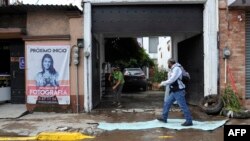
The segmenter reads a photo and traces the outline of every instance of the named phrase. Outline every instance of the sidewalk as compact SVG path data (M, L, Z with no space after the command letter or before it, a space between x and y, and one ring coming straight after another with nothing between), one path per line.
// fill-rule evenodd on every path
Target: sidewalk
M111 109L97 109L90 113L81 113L77 114L69 113L57 113L33 112L35 113L25 115L19 118L14 118L0 119L0 136L7 136L11 135L22 136L35 136L42 132L54 132L63 131L74 132L78 132L89 135L97 135L102 134L103 130L97 128L98 122L129 122L146 121L156 119L161 113L161 109L147 109L137 108L133 109L131 108L127 108L120 109L115 108ZM183 118L181 112L177 109L173 109L171 112L170 118L175 117ZM208 118L205 114L199 114L194 110L192 110L194 115L200 119L204 120ZM217 119L209 117L209 120ZM5 110L6 109L0 109Z
M147 93L123 94L122 101L125 108L117 108L111 105L110 99L105 99L99 108L95 108L91 113L81 113L77 114L69 113L57 113L37 112L29 113L20 117L18 116L22 115L23 110L22 106L10 105L2 106L0 110L2 115L3 116L7 117L14 112L15 115L10 118L0 118L0 137L6 136L9 137L18 137L22 136L29 137L35 137L39 136L39 133L49 132L58 133L56 132L79 133L90 136L95 136L95 139L88 139L86 140L105 141L115 141L119 140L124 141L158 141L162 141L162 136L167 137L171 136L174 140L178 140L207 141L206 139L215 139L212 141L219 141L223 140L223 126L211 132L207 132L191 129L187 129L178 131L166 128L156 128L144 130L119 130L109 131L96 128L100 122L115 123L152 121L156 119L156 117L160 116L162 111L162 106L163 94L148 92ZM194 106L190 106L193 118L198 121L209 121L225 119L225 117L219 116L210 116L202 112L200 108ZM177 107L173 107L169 115L171 119L183 119L183 115ZM225 124L250 124L250 119L238 120L240 119L231 119Z
M148 121L156 119L161 113L161 109L138 109L140 108L132 109L114 109L98 109L89 114L87 113L74 114L70 113L53 113L35 112L31 114L28 114L19 118L5 119L0 119L0 137L6 136L9 137L18 137L22 136L29 137L33 137L39 135L39 133L48 132L54 132L51 137L55 136L57 132L75 133L79 133L90 136L94 136L95 138L87 140L104 141L115 141L119 140L124 141L153 141L151 140L158 141L156 140L162 141L162 137L170 137L176 140L184 140L188 139L194 141L208 141L205 139L215 139L212 141L221 141L223 138L223 127L219 128L212 132L206 132L198 130L191 129L187 129L179 131L171 129L161 128L156 128L144 130L118 130L110 131L102 130L97 127L100 122L116 123L129 122ZM225 119L225 117L217 116L209 116L199 111L198 107L190 107L193 116L195 120L204 121L208 121ZM243 120L235 119L230 120L225 124L250 124L250 119ZM170 113L170 118L183 118L182 112L177 110ZM82 136L78 134L73 137Z
M77 114L71 113L58 113L50 112L52 113L42 112L37 112L22 114L26 112L23 110L24 105L6 104L1 105L1 110L3 114L2 116L7 118L0 118L0 136L35 136L42 132L58 132L62 131L73 132L77 132L82 133L88 135L99 135L104 131L97 128L98 123L103 121L108 122L126 122L143 121L155 119L159 115L161 114L161 109L154 109L132 108L126 108L118 109L120 108L98 109L94 110L90 113L81 113ZM12 111L16 112L10 117ZM178 112L177 108L174 112Z
M12 135L25 136L36 136L38 133L43 132L62 131L79 132L83 133L86 132L89 134L97 134L98 131L94 131L96 123L96 121L91 119L95 119L96 118L92 116L87 114L81 113L83 114L70 114L52 113L34 112L34 113L26 115L22 117L15 119L0 119L0 136Z
M78 132L83 133L89 135L96 135L100 134L104 131L97 128L98 122L106 121L107 122L137 121L150 120L155 119L161 112L161 101L163 96L161 93L153 92L147 91L149 92L144 93L124 94L122 100L126 108L121 108L119 109L111 105L110 99L105 99L103 103L99 104L102 108L98 107L90 113L81 113L77 114L71 113L60 113L34 112L27 115L25 105L19 104L0 104L0 136L12 135L21 136L35 136L41 132L52 132L61 131ZM152 99L152 95L156 98Z
M26 108L25 104L18 104L4 103L0 103L0 119L15 118L17 118L23 114L27 111Z

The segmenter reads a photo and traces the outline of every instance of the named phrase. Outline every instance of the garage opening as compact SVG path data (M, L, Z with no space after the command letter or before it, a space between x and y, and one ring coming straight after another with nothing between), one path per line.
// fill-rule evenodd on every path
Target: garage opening
M105 62L107 66L105 68L105 72L110 73L114 67L119 67L121 72L123 72L124 77L125 81L125 84L122 91L139 90L146 91L147 87L147 82L146 82L148 78L146 74L147 74L147 72L146 67L153 66L154 64L152 58L151 60L145 49L142 45L140 46L138 40L137 42L137 38L105 38ZM106 74L106 79L107 77L108 74ZM156 47L155 45L156 49L157 51L157 45Z
M105 61L102 65L102 71L103 80L101 81L102 85L101 104L97 107L104 108L114 108L116 104L112 104L116 99L112 88L116 83L113 78L112 73L117 66L123 75L125 82L123 85L122 93L122 97L121 99L123 107L130 108L153 108L162 106L162 102L164 95L164 88L152 91L152 81L161 76L155 72L155 76L150 70L154 68L158 69L158 66L160 66L157 61L158 59L157 51L159 47L159 41L158 37L146 37L142 38L128 37L121 37L116 38L105 38L104 41L105 52L104 53L105 57ZM161 72L165 71L165 76L161 75L163 79L161 80L165 80L167 75L167 67L163 68L161 65ZM164 38L166 41L164 45L167 50L170 38ZM147 105L144 104L147 103Z
M133 38L153 36L153 37L164 36L171 36L172 56L170 56L182 64L191 75L191 81L188 87L188 102L192 104L197 104L200 98L204 96L204 81L203 74L204 70L203 63L204 59L203 54L203 12L204 4L188 4L184 5L180 4L173 4L169 5L100 5L96 5L92 6L92 31L99 45L99 51L100 55L99 64L99 71L106 58L105 49L106 49L105 42L108 38ZM99 93L93 93L93 105L98 105L96 101L102 97L102 89L100 89ZM98 77L101 78L106 77L101 74L101 70ZM96 85L93 80L93 91L95 90L94 85ZM91 69L95 71L96 67ZM155 100L159 102L159 98ZM154 102L153 98L150 99Z

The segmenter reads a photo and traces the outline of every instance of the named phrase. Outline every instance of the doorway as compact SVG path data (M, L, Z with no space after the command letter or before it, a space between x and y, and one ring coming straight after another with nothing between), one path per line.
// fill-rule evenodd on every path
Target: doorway
M208 65L203 65L204 88L203 92L203 96L211 94L217 94L218 67L211 67L214 65L210 62L218 62L217 57L217 43L218 21L218 1L196 1L188 0L187 3L178 1L172 2L160 1L157 3L143 1L136 3L132 3L132 1L128 0L128 4L123 3L125 2L120 1L116 3L111 3L113 2L108 0L104 3L98 2L88 2L84 3L85 10L84 15L84 22L85 24L84 31L86 31L86 38L92 34L102 37L100 41L102 43L104 38L122 37L134 37L157 36L171 36L174 43L173 46L173 58L178 59L178 51L177 44L182 41L199 34L203 34L203 42L202 46L204 55L202 61ZM175 36L179 36L179 35L184 37L181 41L180 38L175 39ZM91 44L90 40L86 40L86 45ZM91 92L85 97L92 96ZM86 111L89 111L88 107L84 107ZM90 100L85 100L88 105ZM103 56L101 52L100 59ZM91 67L88 71L92 71ZM86 91L89 88L87 88L85 84ZM186 35L193 35L187 37ZM92 86L92 83L88 85Z
M24 49L24 42L21 40L0 40L0 53L1 57L0 64L1 66L0 71L0 75L5 76L4 88L5 87L9 89L9 90L4 94L9 95L9 99L5 101L9 101L14 104L24 104L25 102L25 78Z
M204 85L204 78L203 73L204 75L204 71L203 64L204 66L203 55L203 39L202 34L200 34L193 37L187 39L179 43L178 44L178 60L179 62L191 76L190 82L187 85L187 89L186 87L187 95L186 93L187 101L191 104L196 105L200 104L198 102L203 98L204 94L203 95Z

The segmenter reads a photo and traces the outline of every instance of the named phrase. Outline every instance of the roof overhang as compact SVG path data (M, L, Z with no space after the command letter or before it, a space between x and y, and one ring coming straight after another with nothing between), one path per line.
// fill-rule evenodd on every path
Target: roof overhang
M93 5L127 5L144 4L203 4L208 0L83 0L83 2L89 2Z
M61 11L72 12L76 12L80 13L82 12L77 6L69 5L34 5L26 4L22 4L20 5L14 5L4 6L0 6L0 13L4 13L2 14L9 13L14 13L18 14L22 13L26 13L30 11L42 11L44 10L49 11L53 10L54 11Z
M229 9L239 9L246 10L250 10L250 1L248 0L228 0L228 5Z
M9 39L22 38L22 37L25 33L23 29L19 28L0 28L0 39Z

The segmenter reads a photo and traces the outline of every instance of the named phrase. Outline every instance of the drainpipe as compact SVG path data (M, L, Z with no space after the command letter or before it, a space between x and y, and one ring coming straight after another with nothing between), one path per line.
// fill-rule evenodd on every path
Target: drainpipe
M227 84L227 80L228 68L228 63L227 62L231 54L231 52L228 47L225 47L223 50L223 57L225 61L225 77L224 75L225 79L224 83Z
M73 57L73 62L75 66L76 74L76 110L78 114L79 112L79 92L78 88L79 90L79 86L78 71L79 57L79 47L77 45L73 45L71 49L73 49L70 51L74 53L71 55L73 55L72 59Z
M224 74L225 72L224 76L225 74L224 79L225 77L224 83L227 84L227 59L224 59L225 65L224 67L226 68L224 68L225 70Z
M76 86L77 84L76 89L76 100L77 104L75 105L77 105L76 109L78 114L79 112L79 85L78 72L78 67L76 64Z
M84 11L83 16L84 21L83 22L83 30L84 36L83 34L84 40L84 108L85 112L90 112L92 108L92 64L91 55L92 44L91 25L91 3L88 1L83 3L84 8L83 6Z

